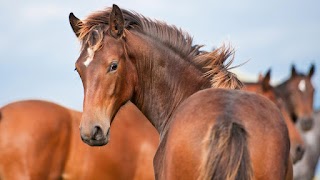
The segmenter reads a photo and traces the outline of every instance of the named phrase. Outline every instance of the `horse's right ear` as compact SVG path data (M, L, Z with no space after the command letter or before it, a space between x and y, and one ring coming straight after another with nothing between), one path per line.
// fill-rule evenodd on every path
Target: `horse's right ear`
M297 74L294 63L291 67L291 77L295 77Z
M70 13L69 16L69 21L72 28L76 36L79 37L80 33L80 31L82 24L83 24L81 20L80 20L72 13Z
M264 91L265 91L269 90L270 86L270 79L271 73L271 69L269 69L264 77L263 76L262 83L262 87Z
M312 64L309 71L308 77L311 78L313 75L315 70L315 66L316 65Z
M111 36L112 36L117 39L121 37L122 37L124 30L124 18L121 10L117 5L113 4L112 11L110 15L109 26Z

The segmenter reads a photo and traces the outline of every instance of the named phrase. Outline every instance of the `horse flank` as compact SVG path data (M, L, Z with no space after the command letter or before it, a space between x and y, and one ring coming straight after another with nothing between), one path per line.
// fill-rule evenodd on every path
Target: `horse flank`
M234 59L234 49L230 46L224 45L209 53L200 53L199 49L203 46L199 45L192 45L193 41L192 37L186 32L172 25L168 25L164 22L158 21L154 21L139 14L134 12L122 9L122 11L125 21L125 30L133 30L148 36L165 45L191 64L199 69L206 77L211 79L211 87L216 88L241 89L243 85L234 73L230 72L230 66ZM80 29L79 32L79 39L83 48L87 45L92 48L93 51L97 51L101 48L105 30L108 28L109 21L109 17L111 13L111 8L104 9L106 10L96 12L90 15L84 20L79 22ZM231 57L226 65L223 64Z

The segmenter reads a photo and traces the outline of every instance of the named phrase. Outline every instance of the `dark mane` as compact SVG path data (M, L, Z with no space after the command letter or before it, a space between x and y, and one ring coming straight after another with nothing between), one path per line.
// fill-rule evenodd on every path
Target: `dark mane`
M242 83L237 79L236 75L228 71L233 59L233 57L225 66L224 63L228 58L234 54L234 50L229 47L223 46L209 53L200 51L201 45L193 45L193 39L188 33L172 25L169 25L164 22L149 19L135 12L122 9L123 16L125 21L125 29L131 31L136 31L152 38L157 42L161 42L183 58L199 69L207 77L211 79L212 87L219 88L241 89ZM90 33L94 30L98 30L98 37L95 37L97 43L92 44L94 51L98 49L102 46L102 41L104 33L108 28L109 22L109 18L112 8L106 8L105 10L96 12L87 17L83 22L82 20L81 28L79 32L79 38L82 44L82 45L89 44L90 46L90 40L93 33Z

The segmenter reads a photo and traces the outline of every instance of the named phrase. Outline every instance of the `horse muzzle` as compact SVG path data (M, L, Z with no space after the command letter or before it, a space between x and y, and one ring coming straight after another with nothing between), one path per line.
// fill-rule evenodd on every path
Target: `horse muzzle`
M108 127L106 132L105 134L103 130L100 125L95 125L87 132L84 131L83 128L80 128L80 133L82 141L91 146L101 146L105 145L109 142L110 136L110 127Z
M301 129L304 131L308 131L312 129L313 123L313 118L300 118L302 119L298 119L298 121L300 124Z

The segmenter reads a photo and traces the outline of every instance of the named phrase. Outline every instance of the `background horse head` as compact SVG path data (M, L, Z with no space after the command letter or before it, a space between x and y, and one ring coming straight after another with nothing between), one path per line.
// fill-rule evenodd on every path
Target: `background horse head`
M273 102L277 104L277 100L278 102L276 95L274 91L274 87L270 84L271 73L271 69L269 69L265 75L259 74L258 81L256 82L245 82L244 90L255 92L262 95L266 97Z
M295 126L291 117L289 114L284 102L281 98L276 96L275 88L270 84L271 74L271 69L269 69L265 75L259 74L259 77L258 82L254 83L245 83L243 90L245 90L258 93L266 97L278 106L283 116L289 132L290 144L290 153L294 163L298 162L303 156L305 150L305 146L302 138L298 130Z
M314 88L311 79L314 73L315 69L314 63L312 64L309 70L308 74L298 73L294 65L292 65L291 72L291 77L276 87L277 96L281 96L284 101L293 120L298 123L304 131L310 130L312 128L313 120L313 108Z

